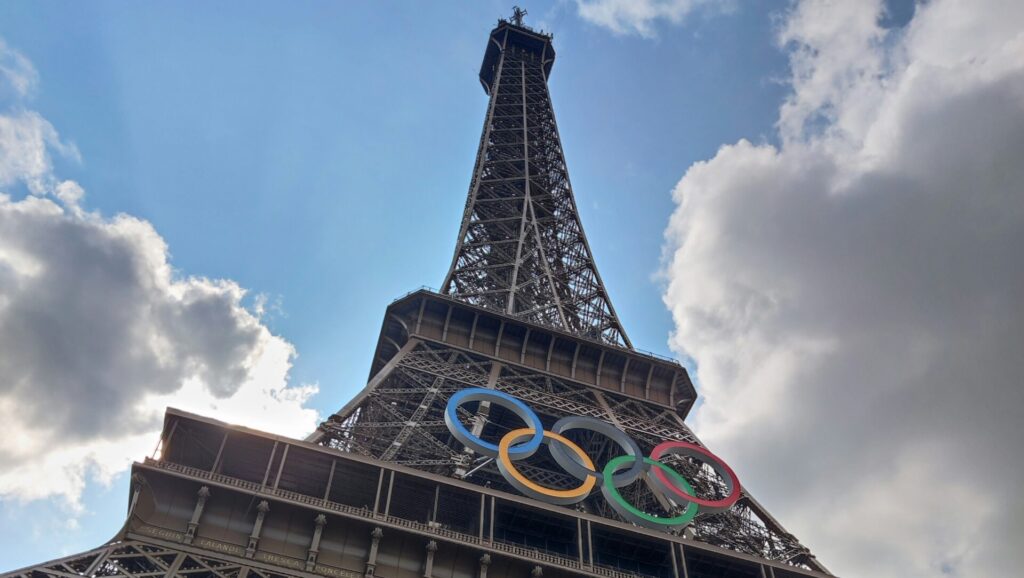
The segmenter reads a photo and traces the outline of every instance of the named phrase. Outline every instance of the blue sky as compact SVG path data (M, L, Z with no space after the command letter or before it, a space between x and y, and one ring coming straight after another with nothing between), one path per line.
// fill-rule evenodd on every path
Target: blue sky
M1024 141L1024 5L1015 0L858 1L564 0L529 3L527 23L553 32L558 55L550 86L577 202L600 272L634 346L682 359L693 368L704 398L689 422L714 451L736 467L746 488L839 575L1004 577L1023 564L1024 508L1015 482L1024 476L1020 348L1024 348L1022 149ZM9 433L0 451L0 571L97 546L116 533L127 504L126 452L138 458L156 442L154 409L170 403L295 436L343 405L365 382L385 306L419 285L438 287L450 263L487 101L476 77L489 30L512 6L501 2L385 3L270 2L136 3L0 2L0 382L0 418ZM934 513L947 511L951 497L965 503L956 524L935 524ZM117 401L127 395L144 399L136 408Z

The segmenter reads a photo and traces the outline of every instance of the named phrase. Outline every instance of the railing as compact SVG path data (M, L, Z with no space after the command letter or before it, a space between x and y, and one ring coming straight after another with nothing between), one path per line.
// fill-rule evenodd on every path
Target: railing
M616 348L626 352L637 353L648 356L677 365L683 365L675 358L640 348L628 348L616 343L604 341L582 336L574 335L575 337L591 341L602 346ZM440 293L436 288L426 285L422 285L392 300L393 304L421 291L431 292L434 296L476 307L480 307L473 304L459 299L451 295ZM567 329L539 324L546 329L566 333L572 335ZM523 320L517 320L526 323L535 323L535 322Z
M422 285L409 291L401 296L393 300L392 304L402 300L406 298L415 293L425 290L434 294L442 295L437 289L426 285Z
M144 464L156 468L255 492L261 495L276 497L308 505L318 509L326 510L362 518L377 520L391 525L436 535L461 543L471 544L485 549L489 549L544 562L553 566L614 578L635 578L639 574L624 572L606 567L586 565L575 559L506 542L486 540L474 535L466 534L435 525L431 525L390 515L375 514L366 507L358 508L288 490L264 486L260 484L189 466L146 458Z

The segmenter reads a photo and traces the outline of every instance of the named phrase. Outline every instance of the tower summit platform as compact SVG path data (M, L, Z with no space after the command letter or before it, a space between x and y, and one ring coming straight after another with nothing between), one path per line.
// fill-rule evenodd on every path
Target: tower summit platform
M550 34L537 31L520 23L502 19L491 32L481 67L479 77L485 92L489 95L497 72L501 55L504 47L515 46L520 48L529 54L533 54L542 64L545 79L549 78L555 58L555 51L552 41L554 37Z

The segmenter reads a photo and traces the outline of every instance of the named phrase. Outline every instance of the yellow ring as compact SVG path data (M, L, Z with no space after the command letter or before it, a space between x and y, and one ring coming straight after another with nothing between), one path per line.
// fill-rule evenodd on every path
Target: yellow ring
M500 468L516 481L512 484L525 493L532 493L549 498L553 498L556 503L567 504L575 503L585 498L595 486L597 480L596 476L589 475L580 486L566 490L561 490L542 486L530 480L517 470L509 456L509 448L523 438L534 435L534 428L521 428L507 432L500 441L498 456ZM567 438L559 434L548 431L543 431L544 443L548 443L552 440L562 443L576 454L580 459L582 464L592 471L596 470L593 462L584 450Z

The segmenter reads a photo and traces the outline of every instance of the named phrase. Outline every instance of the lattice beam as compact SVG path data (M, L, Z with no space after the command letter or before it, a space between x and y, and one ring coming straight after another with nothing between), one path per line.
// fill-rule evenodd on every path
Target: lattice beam
M675 412L622 395L593 389L545 373L506 366L486 356L423 340L397 362L357 408L344 415L335 415L320 428L325 434L320 443L450 476L466 461L462 446L452 437L443 423L443 411L451 394L465 387L484 387L489 385L527 401L544 419L553 421L566 415L588 415L617 424L632 435L646 452L666 438L701 443ZM714 516L698 518L689 528L697 540L769 559L803 564L810 552L754 501L744 497L734 508ZM724 497L725 485L710 468L693 460L671 457L667 460L689 479L700 495ZM542 457L520 468L534 480L553 487L571 487L577 483L547 458ZM510 490L492 462L474 470L468 481ZM619 450L600 437L579 440L599 463ZM590 499L583 505L587 510L616 520L618 516L599 499ZM623 490L638 504L657 506L653 497L641 487ZM507 415L506 421L484 420L493 435L521 425ZM464 411L459 414L468 424L473 414Z
M194 554L153 544L132 540L122 541L118 540L89 551L1 575L4 578L167 578L177 577L198 578L237 578L242 575L258 578L290 578L296 575L279 571L271 572L250 565L227 561L211 556Z
M523 319L563 329L583 336L630 347L630 342L616 315L599 274L581 224L569 180L547 84L547 75L554 57L549 38L514 30L500 38L501 50L486 86L491 97L453 262L443 284L443 293ZM545 39L542 46L530 40Z

